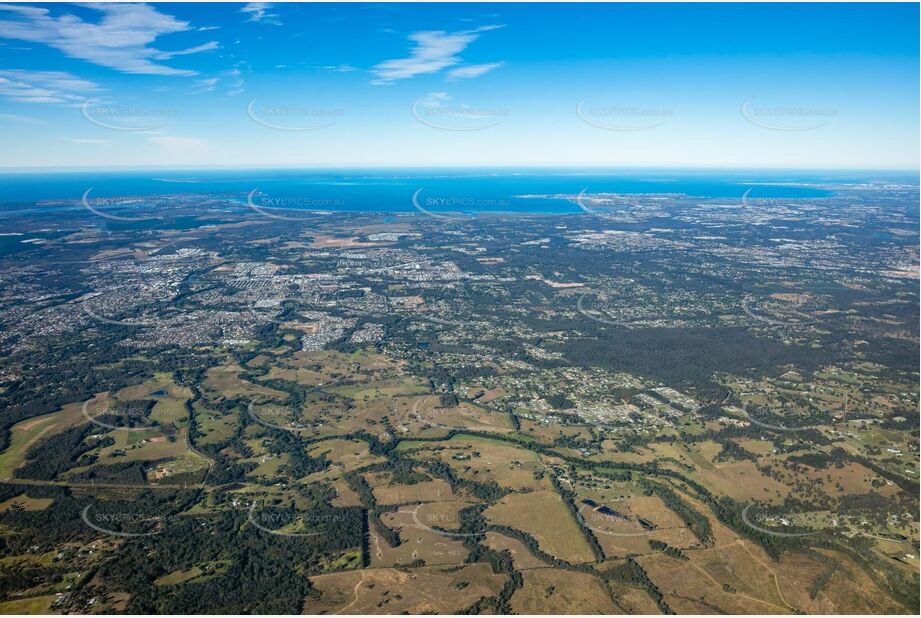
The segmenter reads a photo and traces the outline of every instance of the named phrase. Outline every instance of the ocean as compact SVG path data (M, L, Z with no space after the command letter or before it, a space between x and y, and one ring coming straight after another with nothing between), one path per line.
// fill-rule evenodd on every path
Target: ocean
M680 194L703 198L740 198L748 189L750 198L805 198L833 196L832 185L887 181L917 185L917 175L875 172L866 174L831 172L745 171L586 170L564 169L505 169L473 169L451 170L420 169L266 170L185 170L30 172L0 172L0 211L7 215L25 210L78 207L85 192L91 189L91 199L138 197L150 200L151 204L138 204L139 209L157 205L153 198L190 197L229 199L243 204L252 192L256 205L311 210L370 212L411 212L414 200L433 210L479 212L560 213L578 212L578 206L558 195L585 193L652 194Z

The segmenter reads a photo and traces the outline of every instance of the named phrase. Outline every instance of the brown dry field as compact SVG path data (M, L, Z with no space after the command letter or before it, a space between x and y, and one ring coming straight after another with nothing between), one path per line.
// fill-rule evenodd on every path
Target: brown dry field
M525 614L620 614L624 613L614 604L601 580L591 574L552 568L523 571L523 586L513 594L511 601L512 608L516 613Z
M561 437L569 437L584 440L590 440L592 437L591 433L586 427L578 426L569 426L545 425L526 419L521 419L520 424L521 428L520 433L542 442L552 442Z
M876 474L859 463L852 462L845 465L840 469L832 465L825 469L815 469L807 467L805 476L821 484L823 491L829 495L853 495L869 493L873 488L869 481L870 479L877 478ZM835 485L840 485L844 491L839 491Z
M640 554L652 552L648 542L653 539L661 541L680 549L693 547L699 544L698 540L672 511L668 509L657 496L635 496L620 502L611 502L608 506L628 519L620 518L598 512L586 505L580 505L579 511L582 515L584 524L592 531L608 558L623 558L630 554ZM633 518L638 516L657 527L648 531Z
M399 532L402 543L396 548L391 547L385 540L377 534L372 523L370 528L371 536L371 567L405 566L419 559L424 560L427 565L455 565L463 563L469 553L463 546L462 539L441 534L425 527L426 523L418 514L414 519L411 507L404 510L382 514L381 519L386 526Z
M459 512L464 509L474 504L463 500L431 502L402 509L404 511L415 511L414 523L418 526L444 529L453 532L458 531L460 527Z
M306 599L303 608L303 613L346 614L391 614L458 613L483 597L495 595L504 584L507 576L494 574L486 563L478 563L464 566L456 570L434 567L403 571L391 568L369 569L329 574L310 578L313 585L322 594L318 600Z
M315 473L303 478L303 482L314 482L324 479L331 479L338 478L343 474L371 464L382 462L384 458L380 456L372 455L366 442L358 440L330 439L311 444L308 450L309 456L317 458L324 457L331 463L325 471Z
M360 497L348 484L344 479L338 479L331 483L338 496L329 504L336 507L362 506Z
M615 602L621 609L621 613L633 615L654 615L661 614L661 611L653 600L644 589L611 582L608 585L612 592Z
M498 503L485 511L484 515L490 523L512 527L526 532L535 538L543 551L562 559L573 563L592 561L593 555L587 542L580 531L578 523L571 515L557 493L552 490L541 490L522 494L515 493L507 495Z
M665 597L669 606L678 613L698 613L706 607L707 613L792 613L793 608L785 602L771 572L741 545L741 541L719 545L711 549L687 551L689 561L678 560L662 554L652 554L638 558L640 564ZM724 585L732 587L724 590Z
M670 608L679 613L792 613L796 610L812 614L904 613L905 609L890 601L860 569L844 555L836 554L834 558L848 573L837 572L818 593L815 599L810 598L810 587L828 569L827 565L802 553L786 552L779 562L772 562L765 552L752 543L739 540L707 549L686 551L691 561L676 560L662 554L645 556L637 559L663 593Z
M442 479L435 479L428 481L424 481L410 485L400 484L391 484L391 473L376 473L365 475L366 479L372 487L375 498L379 504L384 505L400 504L414 502L453 500L455 496L449 483Z
M427 428L444 429L459 428L502 433L513 431L511 420L507 414L491 411L467 402L460 402L458 406L442 407L437 395L429 394L416 397L407 408L405 400L398 406L394 406L395 412L392 417L394 423L406 428L408 435L417 435Z
M285 401L289 397L287 393L268 388L242 379L239 374L243 372L243 368L236 364L231 364L212 368L207 373L202 388L203 394L206 398L218 401L237 397L249 399L256 401L272 400Z
M685 527L681 519L673 511L669 509L661 499L656 496L633 496L625 500L625 504L630 511L636 515L648 520L660 529L672 529Z
M789 492L788 487L761 473L753 461L742 461L713 464L710 469L698 468L699 476L697 480L718 495L725 495L741 502L748 502L755 501L773 503L781 503Z
M497 551L508 550L512 555L515 568L519 570L545 568L549 568L546 564L534 556L522 542L499 533L493 532L487 532L483 544Z
M646 447L638 447L636 451L621 451L615 442L603 441L605 448L601 453L587 458L593 461L602 462L632 463L636 464L649 463L666 458L674 459L686 465L694 465L694 463L682 447L666 443L654 443Z
M474 384L470 386L469 391L471 393L484 392L481 396L476 399L477 402L482 403L487 403L501 397L507 393L502 387L499 387L489 389L483 386ZM469 397L473 397L472 393Z
M407 455L422 458L436 458L449 465L459 477L480 482L494 481L504 487L515 490L526 488L538 490L549 487L549 482L546 478L541 480L535 479L534 472L546 470L538 455L532 451L492 440L467 436L456 436L449 441L410 444ZM456 457L471 457L468 459L456 459Z

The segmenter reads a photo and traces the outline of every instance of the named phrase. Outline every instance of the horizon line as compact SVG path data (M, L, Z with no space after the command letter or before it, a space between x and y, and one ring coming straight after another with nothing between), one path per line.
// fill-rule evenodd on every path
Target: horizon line
M869 168L865 167L791 167L769 166L740 167L716 165L689 166L675 165L567 164L550 164L546 163L532 164L456 164L446 165L402 164L357 164L309 164L305 165L291 164L194 165L176 166L172 165L136 166L64 166L42 167L38 166L0 167L0 174L21 173L115 172L144 171L194 171L198 170L229 171L259 169L303 171L324 170L367 170L371 169L388 170L463 170L502 169L567 170L581 169L590 170L632 170L693 171L724 171L819 172L884 172L921 175L921 167L896 168L892 167Z

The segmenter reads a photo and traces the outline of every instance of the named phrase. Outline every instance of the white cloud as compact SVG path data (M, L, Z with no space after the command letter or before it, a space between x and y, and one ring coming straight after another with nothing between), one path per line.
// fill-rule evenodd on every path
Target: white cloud
M87 93L97 90L98 86L93 82L76 77L66 72L54 71L31 71L14 69L0 70L0 95L17 102L30 103L76 103L84 101Z
M486 63L488 64L469 65L456 68L451 70L447 74L448 80L467 79L478 77L498 67L502 66L502 63Z
M377 77L375 84L389 84L396 80L410 78L418 75L436 73L450 67L460 64L462 60L459 55L472 43L477 40L482 32L494 29L501 26L484 26L476 29L452 33L441 31L429 31L412 33L408 38L414 45L410 51L409 57L384 61L374 67L373 71Z
M106 139L82 138L75 138L70 141L79 144L105 144L110 142Z
M161 35L193 30L189 23L161 13L154 7L143 4L89 4L85 6L103 14L98 23L87 22L72 14L52 15L49 9L20 5L0 4L0 11L12 14L12 19L0 19L0 37L45 44L71 57L132 74L176 75L196 75L195 71L172 68L154 61L217 48L217 43L212 41L189 49L172 51L162 51L148 46Z
M216 41L211 41L195 47L182 50L163 52L159 52L153 57L158 60L166 60L176 56L187 55L217 49L219 46Z
M442 107L444 103L445 103L453 99L447 92L432 92L419 99L419 104L428 107Z
M234 95L245 92L245 83L243 77L242 78L243 73L239 66L223 72L230 80L230 89L227 94Z
M197 86L192 92L192 94L196 94L204 92L210 92L214 91L216 87L220 80L219 78L215 77L213 78L209 78L197 80L196 84Z
M319 66L318 68L322 70L332 71L337 72L354 72L359 69L347 64L342 64L340 65L329 65Z
M249 14L248 22L259 22L274 25L282 25L278 18L277 14L270 12L273 7L272 3L262 2L250 2L240 9L240 12Z

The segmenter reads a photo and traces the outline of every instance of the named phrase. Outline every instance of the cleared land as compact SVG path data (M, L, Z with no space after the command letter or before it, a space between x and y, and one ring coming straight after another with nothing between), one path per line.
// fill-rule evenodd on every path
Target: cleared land
M304 613L351 614L391 614L458 613L483 597L495 595L505 582L506 576L493 574L489 566L483 563L464 566L458 569L431 567L406 571L388 568L345 572L312 577L311 582L321 592L320 600L306 599L303 609Z

